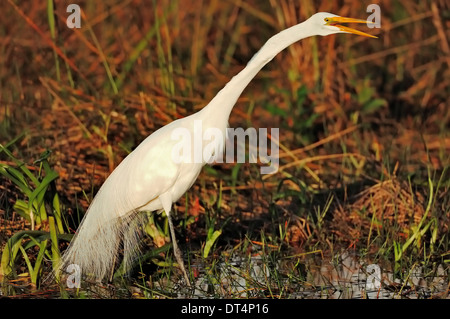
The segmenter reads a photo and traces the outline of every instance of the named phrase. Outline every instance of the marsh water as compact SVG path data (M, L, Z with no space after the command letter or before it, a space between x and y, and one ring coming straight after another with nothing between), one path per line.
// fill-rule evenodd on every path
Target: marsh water
M347 253L332 259L316 258L308 258L301 262L287 258L269 262L260 256L243 259L238 257L216 265L215 269L197 264L195 288L189 292L181 292L179 297L192 298L297 298L324 299L398 299L449 298L449 267L445 264L435 264L431 267L425 267L417 263L403 273L393 270L387 269L381 265L367 262Z
M95 285L89 284L84 297L99 298L199 298L270 298L311 299L415 299L438 298L450 299L450 271L447 263L432 263L426 266L416 263L411 267L400 272L380 263L371 263L355 255L344 252L336 257L328 258L319 255L299 258L295 256L283 257L269 260L261 254L245 258L234 256L213 265L193 260L190 267L195 279L190 289L182 281L176 282L172 279L153 281L151 290L146 284L139 284L139 280L129 286ZM61 298L58 289L41 288L42 290L30 288L29 281L25 276L13 281L0 283L0 297L4 296L22 298Z

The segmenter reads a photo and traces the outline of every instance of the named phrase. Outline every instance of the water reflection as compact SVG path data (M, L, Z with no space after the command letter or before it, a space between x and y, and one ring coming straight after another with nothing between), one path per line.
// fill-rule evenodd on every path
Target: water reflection
M259 256L246 259L236 258L220 264L212 271L199 267L194 296L200 298L209 297L258 298L264 297L344 299L354 298L359 299L382 299L405 298L411 299L435 297L440 298L449 298L449 276L448 269L439 264L432 270L426 270L417 263L399 278L395 277L392 271L388 270L377 264L369 263L350 254L344 253L337 258L327 260L323 259L318 260L313 258L306 260L301 266L300 273L293 272L282 260L277 261L272 270L267 267L267 260Z
M145 286L129 283L120 294L121 298L128 298L126 291L145 298L159 297L184 298L292 298L323 299L388 299L449 298L450 277L448 264L433 264L424 266L417 262L409 268L404 267L394 277L394 272L387 266L372 262L346 252L332 258L324 257L320 255L280 257L265 255L260 251L251 257L234 256L222 257L221 261L215 260L211 261L199 260L191 263L190 270L195 274L194 289L189 289L183 284L178 285L172 278L164 277ZM25 277L11 281L0 283L0 296L13 296L27 298L59 298L58 288L51 290L39 291L29 285L29 280ZM100 298L117 298L119 294L117 287L84 282L84 287L90 296Z

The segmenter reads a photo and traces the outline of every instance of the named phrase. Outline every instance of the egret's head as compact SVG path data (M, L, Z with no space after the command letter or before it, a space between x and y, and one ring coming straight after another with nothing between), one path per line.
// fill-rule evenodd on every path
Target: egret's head
M342 17L334 14L323 12L313 14L310 18L312 24L317 31L318 34L323 36L332 34L337 33L351 33L368 37L376 38L378 37L341 25L341 23L372 23L369 21L358 19Z

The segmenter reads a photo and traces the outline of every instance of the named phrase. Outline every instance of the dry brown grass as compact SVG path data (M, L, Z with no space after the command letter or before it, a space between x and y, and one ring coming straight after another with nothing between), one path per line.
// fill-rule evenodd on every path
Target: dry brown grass
M394 178L379 182L367 188L355 196L355 200L351 204L344 207L340 206L333 213L333 227L337 235L350 243L354 244L358 241L370 238L370 233L373 229L378 231L382 228L391 228L398 229L400 236L407 237L411 226L419 224L425 212L425 206L423 194L417 192L413 193L409 185L405 182L401 182Z
M284 51L258 75L239 100L230 119L231 126L280 127L281 170L273 176L259 176L254 166L243 164L234 179L230 177L235 165L225 164L203 172L187 198L190 216L203 215L215 205L219 183L223 186L222 215L232 216L235 221L262 219L270 229L268 212L274 210L280 213L280 223L291 221L288 244L299 247L315 241L342 241L347 245L364 240L380 220L392 222L403 231L418 223L426 206L428 167L437 180L441 174L448 176L450 145L450 113L448 107L450 89L449 20L450 7L447 1L397 1L379 0L382 11L382 29L370 31L379 36L378 41L343 35L306 39ZM327 11L346 16L365 18L367 1L268 1L210 0L156 1L156 8L151 1L130 0L121 1L79 2L84 11L81 30L72 30L65 27L66 7L71 1L56 1L57 36L53 41L49 31L45 1L14 5L15 1L7 1L1 10L0 69L0 143L5 144L21 133L27 132L12 148L13 152L31 166L40 153L48 148L52 151L51 161L60 175L58 189L70 210L85 209L106 177L123 158L150 133L173 120L199 110L236 74L271 35L306 18L316 11ZM317 225L310 216L317 199L314 192L338 194L327 217L333 222L320 232L338 234L332 239L317 235ZM0 199L0 223L3 242L9 229L12 203L20 195L7 181L1 180L0 189L8 191L7 199ZM369 95L369 100L384 99L387 104L372 111L366 107L363 95ZM445 235L449 216L448 208L440 207L441 234ZM440 201L448 204L448 181L439 191ZM176 205L180 215L185 209L185 197ZM190 236L200 231L200 226L190 225ZM317 115L308 128L298 125ZM269 105L274 106L288 115L274 114ZM116 95L108 73L108 67L118 91ZM391 166L399 162L398 170L394 173ZM300 96L302 87L306 87L305 96ZM303 97L302 105L296 104Z

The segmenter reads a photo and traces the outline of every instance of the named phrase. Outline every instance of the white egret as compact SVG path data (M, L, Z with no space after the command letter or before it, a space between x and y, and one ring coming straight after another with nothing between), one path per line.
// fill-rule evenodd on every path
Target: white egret
M125 264L137 253L139 218L139 212L164 210L167 215L174 252L178 264L183 272L187 285L190 285L181 254L177 244L171 216L171 207L193 184L207 160L215 155L214 151L224 147L229 115L238 98L249 83L261 69L281 51L295 42L308 37L318 35L325 36L337 33L350 33L370 37L375 37L363 32L340 25L340 23L366 23L365 20L341 17L330 13L316 13L305 21L284 30L270 38L254 56L243 70L231 79L221 91L201 110L187 117L174 121L159 129L149 136L117 166L103 184L90 205L74 238L62 257L59 269L64 270L72 263L79 266L83 274L93 276L99 281L111 275L119 256L120 247L123 245ZM178 128L186 129L194 135L194 122L201 121L203 130L211 128L221 130L223 138L214 141L214 147L200 149L203 155L201 161L194 160L195 153L178 161L171 159L172 150L178 141L173 138L173 132Z

